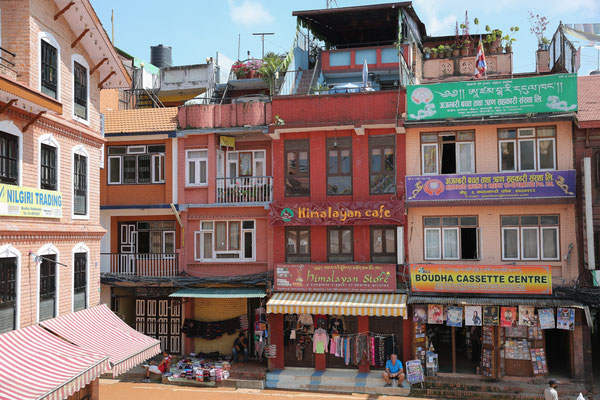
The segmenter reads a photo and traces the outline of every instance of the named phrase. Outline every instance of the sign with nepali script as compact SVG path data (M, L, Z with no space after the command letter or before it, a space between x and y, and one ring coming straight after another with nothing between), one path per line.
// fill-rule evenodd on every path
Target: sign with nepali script
M275 291L297 292L394 292L396 288L396 265L392 264L277 264L275 272L275 282L274 287Z
M575 198L576 176L576 170L559 171L478 174L406 176L406 184L407 202L458 200L522 199L537 198Z
M577 74L556 74L543 76L512 79L484 80L478 80L421 85L409 85L407 89L407 120L413 121L465 118L483 116L504 115L513 115L533 113L577 112Z
M28 217L45 218L61 218L62 214L62 196L61 192L24 187L2 184L0 184L0 216L7 216Z
M318 203L288 204L281 204L271 203L270 208L269 219L271 225L341 225L364 224L393 224L402 225L404 218L404 210L402 201L355 201L353 202Z
M508 266L462 265L442 265L414 264L410 266L411 288L412 292L459 293L506 294L552 294L551 266Z

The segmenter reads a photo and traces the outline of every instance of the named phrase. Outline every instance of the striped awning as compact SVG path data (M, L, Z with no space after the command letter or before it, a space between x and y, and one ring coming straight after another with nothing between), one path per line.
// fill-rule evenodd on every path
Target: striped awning
M61 400L66 399L96 379L110 368L108 357L75 346L56 336L39 326L34 325L0 335L0 400L28 400L32 399L51 400Z
M84 348L92 349L99 353L108 355L114 378L138 364L160 353L160 341L149 337L133 329L112 312L105 304L49 320L39 323L44 327L71 342Z
M300 313L334 315L373 316L400 316L406 318L407 314L406 307L407 296L404 294L387 294L325 293L276 293L267 301L267 313L277 313L281 314L292 313Z

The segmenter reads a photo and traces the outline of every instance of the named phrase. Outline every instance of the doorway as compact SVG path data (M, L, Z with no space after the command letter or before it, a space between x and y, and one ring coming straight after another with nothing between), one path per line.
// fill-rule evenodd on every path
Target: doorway
M571 348L570 343L571 335L571 331L559 329L548 329L544 331L545 333L545 337L548 367L549 372L552 376L569 377L571 376Z

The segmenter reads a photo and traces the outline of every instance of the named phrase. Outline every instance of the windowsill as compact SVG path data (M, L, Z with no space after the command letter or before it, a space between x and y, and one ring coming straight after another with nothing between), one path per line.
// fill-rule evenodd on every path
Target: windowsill
M161 182L159 183L107 183L108 186L144 186L161 185L165 184L165 182Z
M90 125L89 117L88 119L84 119L73 114L72 119L75 121L85 125L89 127Z
M89 214L87 215L75 215L73 214L71 219L74 220L89 220Z
M200 185L187 185L183 188L188 189L193 189L208 188L209 185L207 184L204 184Z
M193 263L212 264L235 263L245 263L256 262L256 260L254 259L250 259L240 260L232 259L212 260L201 260L195 259Z

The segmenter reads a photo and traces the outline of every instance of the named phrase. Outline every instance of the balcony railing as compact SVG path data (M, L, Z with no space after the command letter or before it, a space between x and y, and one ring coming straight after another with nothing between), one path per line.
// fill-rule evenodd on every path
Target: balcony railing
M6 75L12 79L16 79L16 75L15 62L16 54L5 49L0 46L0 74Z
M216 203L263 203L272 201L272 190L273 178L270 176L260 176L256 177L216 178Z
M178 256L176 253L101 253L101 263L103 267L103 271L108 271L115 274L131 276L154 277L170 277L179 275Z

